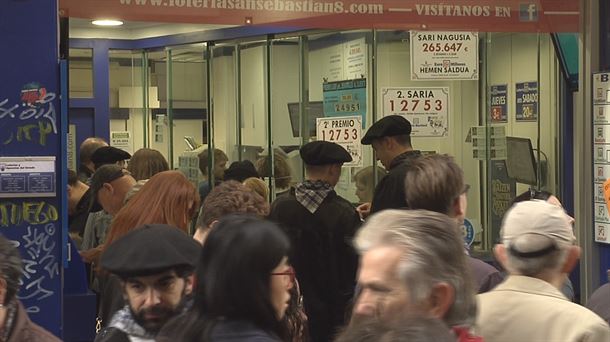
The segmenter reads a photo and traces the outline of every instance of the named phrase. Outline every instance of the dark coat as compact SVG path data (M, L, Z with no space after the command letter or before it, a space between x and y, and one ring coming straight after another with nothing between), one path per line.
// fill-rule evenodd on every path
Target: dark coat
M17 304L17 309L15 315L15 320L13 321L12 332L7 342L60 342L61 340L54 335L32 322L29 318L24 308L19 301Z
M586 306L588 308L597 314L603 319L610 324L610 283L608 283L595 290L589 299Z
M471 271L471 276L472 276L477 293L484 293L489 291L504 280L504 277L501 272L494 267L481 260L468 256L468 261Z
M81 238L84 234L84 231L88 217L90 212L95 212L103 209L101 207L96 200L92 208L90 208L91 195L91 189L88 189L83 195L79 201L76 207L76 212L68 217L69 232L78 234Z
M388 174L380 180L375 189L371 206L370 214L386 209L393 209L406 208L407 206L405 195L405 178L410 161L421 156L421 151L413 150L402 154L393 159L388 170Z
M199 341L226 342L282 342L276 337L258 328L251 322L240 320L229 320L225 321L218 321L211 329L211 336L208 340L203 333L199 334ZM173 318L164 326L156 337L156 342L171 342L183 340L185 331L188 331L194 328L205 330L204 326L206 322L196 317L194 313L190 311Z
M296 200L294 187L289 193L279 197L273 202L269 218L280 224L290 238L292 248L291 249L290 261L295 269L304 300L304 305L309 321L309 329L312 342L324 342L332 340L337 328L345 323L346 308L353 294L358 263L358 257L352 245L354 235L361 222L359 216L351 203L339 196L333 190L329 193L315 213L311 213Z
M95 338L94 342L128 342L130 341L129 337L126 333L121 330L114 328L104 328Z

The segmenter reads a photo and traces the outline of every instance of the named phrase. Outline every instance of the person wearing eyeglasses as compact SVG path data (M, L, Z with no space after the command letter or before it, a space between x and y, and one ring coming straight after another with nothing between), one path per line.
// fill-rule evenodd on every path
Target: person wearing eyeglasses
M360 218L354 206L348 201L337 194L334 189L340 179L343 163L352 161L352 157L343 147L335 143L324 141L314 141L302 146L299 152L305 165L306 180L298 184L286 194L277 198L272 204L269 219L280 224L289 237L293 248L290 257L290 262L294 267L303 292L304 307L308 317L310 338L314 342L326 342L331 340L338 328L345 323L347 305L353 296L358 259L355 250L350 242L361 223Z
M287 237L278 226L271 222L248 215L229 215L221 218L206 238L198 263L193 306L189 311L171 321L157 337L157 341L181 341L185 342L206 341L228 341L235 342L246 341L269 342L287 341L288 337L285 327L281 321L286 311L290 297L289 291L293 287L294 273L288 262L288 256L290 244Z

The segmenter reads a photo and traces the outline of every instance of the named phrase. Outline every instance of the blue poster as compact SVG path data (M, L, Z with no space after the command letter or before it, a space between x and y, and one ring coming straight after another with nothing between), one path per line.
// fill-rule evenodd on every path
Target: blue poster
M366 127L366 99L367 95L366 90L366 79L356 79L354 80L347 80L343 81L327 82L323 84L323 108L325 117L335 117L352 116L356 115L361 116L363 127Z
M490 89L490 117L492 123L506 123L508 114L507 105L507 84L501 85L492 85Z
M515 92L516 98L516 121L536 121L538 117L538 82L524 82L522 83L516 83L516 88Z

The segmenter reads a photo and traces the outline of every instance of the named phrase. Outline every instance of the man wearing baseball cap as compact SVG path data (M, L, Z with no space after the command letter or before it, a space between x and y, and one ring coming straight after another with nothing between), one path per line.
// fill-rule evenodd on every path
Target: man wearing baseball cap
M101 258L101 268L120 277L124 297L127 305L113 315L109 325L96 337L95 341L153 341L165 323L187 309L187 304L193 290L193 273L202 247L189 236L177 228L163 224L151 224L139 227L108 246Z
M495 256L502 264L509 274L505 281L489 292L478 295L479 314L477 320L478 331L486 341L610 341L610 328L600 317L584 307L569 301L559 290L578 261L580 254L569 218L561 207L541 200L533 200L517 203L506 213L501 229L501 243L494 248Z
M407 204L405 200L405 184L404 180L409 162L415 158L421 156L420 151L414 150L411 144L411 139L410 135L412 130L410 122L400 115L391 115L383 118L375 123L370 127L360 142L364 145L371 145L376 154L376 157L382 164L389 173L380 180L375 189L373 197L372 203L365 203L359 206L358 210L363 217L381 210L392 208L397 209L402 208L406 208Z
M304 145L299 151L305 166L307 180L298 184L285 195L280 196L273 202L269 218L280 224L290 238L292 250L289 261L294 267L302 291L305 309L308 315L310 333L312 342L332 340L337 328L344 324L346 307L353 294L358 260L356 252L350 243L360 222L358 214L350 202L335 193L334 188L339 180L343 163L352 161L351 155L340 145L324 141L315 141Z

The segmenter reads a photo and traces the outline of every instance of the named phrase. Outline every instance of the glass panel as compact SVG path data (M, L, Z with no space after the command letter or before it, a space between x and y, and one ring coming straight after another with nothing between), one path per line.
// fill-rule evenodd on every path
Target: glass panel
M144 114L143 91L142 52L138 51L124 50L109 50L109 86L110 128L111 134L118 132L129 132L130 138L126 146L120 147L131 153L133 153L144 146Z
M270 84L271 104L271 145L274 152L273 156L275 191L276 196L289 190L290 186L303 180L303 165L299 153L299 149L303 141L308 142L311 133L300 128L302 120L300 111L302 74L301 69L301 45L298 37L287 37L271 40L271 80Z
M197 146L207 142L206 124L207 120L207 62L204 57L205 51L205 44L196 44L187 46L172 48L168 51L168 55L171 60L168 70L170 82L168 86L168 92L161 100L161 107L167 107L167 116L169 131L169 154L173 160L173 165L178 167L178 159L183 152L192 150L187 141Z
M465 81L457 80L411 80L410 54L410 36L408 31L377 31L376 78L377 82L376 91L378 117L395 112L413 112L413 106L419 106L419 112L426 111L422 109L426 104L426 95L420 98L407 95L397 95L400 90L403 94L408 90L415 90L417 95L423 90L425 95L430 91L434 91L435 106L437 105L436 100L441 100L438 112L447 114L447 130L426 130L429 125L425 117L415 115L407 117L415 129L411 136L411 142L414 150L420 150L424 153L442 153L452 155L464 171L466 184L472 186L467 196L468 204L466 217L480 230L483 219L481 208L481 181L478 162L473 157L472 144L465 143L471 126L477 126L479 119L479 82L469 80ZM475 239L474 248L480 248L483 237L479 234ZM392 93L403 100L395 100L393 112L391 106ZM404 111L399 106L408 106ZM440 107L445 106L446 100L448 105L446 109Z
M236 63L236 52L237 46L233 43L227 43L211 47L212 55L212 60L211 69L212 75L211 79L212 87L211 91L213 102L214 125L213 126L214 148L224 152L228 159L226 166L229 166L231 162L240 160L239 137L239 128L237 108L237 104ZM254 161L249 155L246 159Z
M491 134L495 127L501 127L506 136L506 160L490 160L488 183L490 189L488 231L489 235L487 241L490 246L497 241L502 217L509 205L511 199L531 188L556 194L559 189L557 177L560 151L557 143L560 111L559 85L560 69L551 38L549 34L523 33L489 33L486 53L488 92L488 107L485 118L488 127L492 128L488 137L490 159L494 159L493 153L499 139ZM493 87L497 85L507 85L508 89L507 103L508 109L505 116L493 116L499 111L493 107L501 108L494 99Z
M308 35L307 55L308 77L308 106L304 108L310 118L302 121L311 125L315 122L314 117L358 117L362 124L363 135L374 120L372 100L373 79L369 66L372 59L372 31L348 31L344 32L317 33ZM341 177L335 189L339 195L354 203L370 202L375 184L375 176L372 149L368 146L361 146L363 151L359 152L360 143L356 142L353 156L362 155L362 164L352 167L344 166ZM338 142L337 135L317 138L317 139ZM315 126L309 127L310 131L304 133L313 135L316 130Z
M148 87L144 88L145 97L148 101L148 105L145 110L147 119L148 137L148 144L150 148L160 151L170 164L170 168L173 168L170 150L171 142L170 123L168 115L168 103L167 99L168 93L168 74L167 55L166 51L152 51L146 53L147 65L147 81Z
M93 98L93 49L83 49L69 48L69 94L70 98Z

